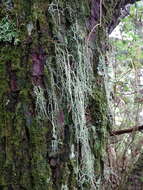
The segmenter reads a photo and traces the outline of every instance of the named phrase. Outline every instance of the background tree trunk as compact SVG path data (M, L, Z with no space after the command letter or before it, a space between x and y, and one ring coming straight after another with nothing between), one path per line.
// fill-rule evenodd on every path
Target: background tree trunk
M108 32L115 27L117 19L120 15L120 8L124 7L127 1L117 1L112 2L95 0L87 1L89 0L62 0L56 1L46 0L23 0L19 1L15 0L0 1L0 13L1 21L0 26L2 29L0 35L0 124L0 187L4 190L34 190L87 189L96 189L100 188L100 181L103 176L103 154L105 150L106 139L109 129L109 123L107 115L107 103L104 85L104 71L107 67L104 63L104 56L108 46L107 40Z

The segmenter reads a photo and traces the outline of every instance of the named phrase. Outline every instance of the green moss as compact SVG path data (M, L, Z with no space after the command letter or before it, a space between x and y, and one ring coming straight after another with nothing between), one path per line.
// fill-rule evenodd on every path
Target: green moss
M0 171L1 169L0 178L0 184L3 185L14 184L12 185L16 187L18 185L17 182L27 189L47 189L51 186L51 182L47 181L51 175L48 166L46 159L47 150L46 139L45 135L47 132L48 128L43 126L47 126L48 124L47 120L41 123L37 119L33 117L28 115L30 110L28 109L32 106L31 103L31 98L29 95L32 83L28 83L27 70L30 66L21 64L21 57L23 54L22 49L15 47L6 46L6 47L1 48L0 69L0 73L1 81L0 85L1 89L0 94L0 100L3 102L0 105L0 118L3 118L0 122L0 140L4 146L0 154ZM9 60L12 64L12 69L16 71L17 81L20 91L17 104L15 108L15 112L12 112L6 108L9 103L9 96L11 92L9 84L9 76L6 70L6 64ZM29 184L35 184L33 183L37 184L33 187ZM32 176L34 182L30 182ZM31 164L32 169L28 168ZM30 162L30 157L33 159Z
M93 91L93 94L89 102L90 102L91 106L90 104L89 109L92 115L92 125L90 128L90 133L89 131L90 137L90 146L94 155L95 161L95 172L97 177L101 176L103 171L103 161L102 161L106 143L107 129L108 122L107 113L107 104L105 92L103 94L104 87L100 85L96 85L96 86Z

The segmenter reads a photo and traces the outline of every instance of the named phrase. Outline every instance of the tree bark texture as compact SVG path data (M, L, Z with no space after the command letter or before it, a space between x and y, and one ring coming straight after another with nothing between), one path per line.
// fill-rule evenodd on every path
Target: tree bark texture
M10 0L5 1L1 0L0 5L1 30L0 37L0 189L5 190L56 190L96 189L101 188L100 181L103 176L103 169L104 165L103 154L105 150L106 139L109 129L109 123L107 113L107 103L104 85L104 76L98 74L99 67L103 70L104 55L108 47L107 39L108 33L115 27L117 19L120 15L120 8L123 8L128 2L126 1L72 0Z

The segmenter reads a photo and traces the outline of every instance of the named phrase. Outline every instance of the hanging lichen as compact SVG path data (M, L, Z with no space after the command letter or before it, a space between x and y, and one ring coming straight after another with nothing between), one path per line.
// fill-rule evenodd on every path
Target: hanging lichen
M86 118L86 109L88 102L88 96L92 96L93 80L93 76L92 65L90 64L90 60L92 56L89 49L88 50L85 42L85 38L86 32L80 25L79 21L74 18L75 11L68 5L63 9L60 4L56 1L49 4L49 12L51 15L53 20L54 26L53 30L57 40L59 43L54 43L55 54L54 65L57 65L53 68L53 62L49 59L46 64L47 69L50 73L51 89L47 89L49 100L50 110L48 114L52 122L53 126L53 142L52 147L53 151L57 150L60 145L61 140L60 139L59 128L63 125L69 123L65 123L69 113L71 114L73 124L70 126L74 128L76 135L76 141L77 147L72 150L72 155L76 155L77 161L75 168L75 172L77 176L79 185L81 187L86 184L90 184L95 189L96 182L94 168L94 157L91 150L89 143L89 133ZM62 23L66 22L64 17L68 13L68 18L71 23L67 31L63 27ZM63 114L64 120L60 122L56 119L59 114ZM81 155L79 154L78 147L81 146ZM64 109L65 101L67 105ZM68 110L68 113L65 113L65 110ZM81 156L80 162L78 158ZM57 72L55 74L55 67ZM59 96L59 91L60 93L60 99Z
M52 166L56 155L63 151L66 137L65 136L65 128L69 128L74 134L74 140L71 136L70 143L69 158L75 173L78 185L81 189L85 189L89 187L93 189L98 189L100 185L100 166L95 166L95 162L101 162L102 147L104 146L101 139L105 137L105 132L102 128L104 124L107 125L107 119L102 117L106 111L106 106L103 102L106 104L105 98L98 103L98 99L102 98L103 94L100 93L100 90L96 89L95 74L93 70L94 66L92 65L93 61L93 52L86 40L88 35L85 27L86 19L84 16L81 20L77 14L79 3L73 5L73 8L70 3L64 1L62 2L56 0L49 4L48 10L49 18L51 19L52 27L52 32L50 41L52 45L50 51L52 56L48 56L44 67L44 71L46 76L45 83L45 88L37 87L36 83L34 90L36 97L36 106L38 114L40 118L48 117L52 124L51 153L50 151L51 160ZM95 108L93 111L95 121L99 119L99 123L94 122L98 125L93 126L93 123L89 123L91 115L88 111L89 107L89 101L92 100L97 101L98 107L95 102ZM92 129L94 134L100 133L94 145L92 145L91 134ZM66 189L66 185L62 184L62 189ZM47 102L45 99L44 93L47 97ZM80 14L81 18L83 16L81 12ZM101 129L98 129L100 125ZM97 171L94 171L96 167ZM81 5L80 9L82 9Z

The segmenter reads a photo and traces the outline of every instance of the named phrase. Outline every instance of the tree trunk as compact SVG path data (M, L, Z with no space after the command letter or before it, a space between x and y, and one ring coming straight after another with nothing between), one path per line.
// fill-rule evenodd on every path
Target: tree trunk
M56 0L58 1L44 0L8 0L6 1L0 1L0 16L1 18L0 27L0 88L0 187L4 190L39 190L96 189L100 188L100 182L103 176L103 154L105 150L106 138L109 128L109 123L107 115L107 105L106 94L104 86L104 77L106 66L104 59L105 52L108 48L107 38L108 34L116 25L117 19L120 15L120 8L124 7L127 1L117 1L112 2L95 0Z

